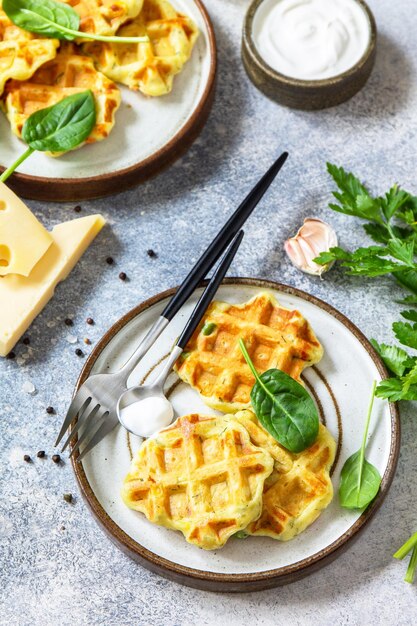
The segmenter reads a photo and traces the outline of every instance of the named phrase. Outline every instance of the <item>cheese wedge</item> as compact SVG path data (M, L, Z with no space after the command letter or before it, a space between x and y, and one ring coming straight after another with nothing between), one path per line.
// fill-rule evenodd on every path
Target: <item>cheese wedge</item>
M0 278L0 356L6 356L53 295L56 284L65 279L94 238L105 224L104 218L100 215L93 215L56 225L51 234L53 242L45 254L33 269L29 277L11 274Z
M0 183L0 277L11 273L29 277L30 272L47 251L53 240L51 234L47 231L30 210L4 183Z

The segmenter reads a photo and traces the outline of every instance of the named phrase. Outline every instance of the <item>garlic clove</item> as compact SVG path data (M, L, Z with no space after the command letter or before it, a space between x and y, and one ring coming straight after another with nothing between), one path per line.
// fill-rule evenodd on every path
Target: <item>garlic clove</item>
M337 236L333 228L325 222L317 218L306 218L303 224L295 236L285 241L284 246L286 252L293 265L304 272L313 275L320 276L332 267L333 262L326 265L319 265L312 260L322 252L327 251L338 244Z

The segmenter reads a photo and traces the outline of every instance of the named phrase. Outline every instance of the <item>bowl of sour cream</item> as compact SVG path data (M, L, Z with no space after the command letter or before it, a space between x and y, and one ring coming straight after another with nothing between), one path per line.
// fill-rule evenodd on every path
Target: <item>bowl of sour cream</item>
M246 15L243 32L242 51L243 63L250 78L257 88L280 103L295 108L308 110L321 109L342 103L357 93L365 84L372 70L375 61L377 32L374 16L364 0L253 0Z

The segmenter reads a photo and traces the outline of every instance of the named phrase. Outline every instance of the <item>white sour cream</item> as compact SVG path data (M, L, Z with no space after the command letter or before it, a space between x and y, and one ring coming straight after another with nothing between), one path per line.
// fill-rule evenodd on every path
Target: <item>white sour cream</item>
M161 429L169 425L172 421L174 413L171 403L165 398L161 397L148 397L143 400L135 402L121 409L120 414L120 420L127 430L139 436L148 438Z
M358 62L365 52L370 41L371 33L369 18L363 7L355 0L264 0L256 11L253 22L252 38L260 55L272 69L289 77L306 80L318 80L336 76L348 70Z

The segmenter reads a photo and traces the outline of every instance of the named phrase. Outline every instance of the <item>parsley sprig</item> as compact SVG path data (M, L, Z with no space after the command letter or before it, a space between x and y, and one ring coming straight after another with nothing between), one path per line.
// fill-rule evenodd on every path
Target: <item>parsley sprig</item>
M395 185L383 196L373 197L359 179L342 168L328 163L327 168L339 189L332 194L338 202L328 205L335 211L365 220L364 229L376 245L360 248L352 252L347 251L339 247L331 248L329 252L323 252L315 261L319 264L326 264L337 260L352 275L373 277L390 274L410 293L400 302L408 306L417 305L417 197ZM376 389L376 395L391 401L408 400L417 400L417 356L396 345L380 344L373 338L371 342L380 355L391 374L390 378L383 380ZM413 350L417 350L417 309L408 308L401 312L402 320L393 323L392 330L399 344ZM394 554L395 558L402 559L411 551L411 555L405 579L408 582L413 582L417 566L417 532Z
M330 208L338 212L365 220L364 229L377 245L359 248L351 252L339 247L332 248L327 252L323 252L315 261L320 264L338 261L347 269L348 274L370 277L392 274L399 283L411 293L401 302L407 305L417 305L417 197L395 185L383 196L373 197L367 188L351 173L347 172L341 167L328 163L327 168L339 189L332 194L338 203L330 203ZM371 340L375 348L381 356L392 376L380 383L376 391L377 396L393 401L404 400L417 400L417 357L396 345L379 344L376 340ZM407 309L400 313L404 320L394 322L392 327L394 335L400 344L417 351L417 310Z

